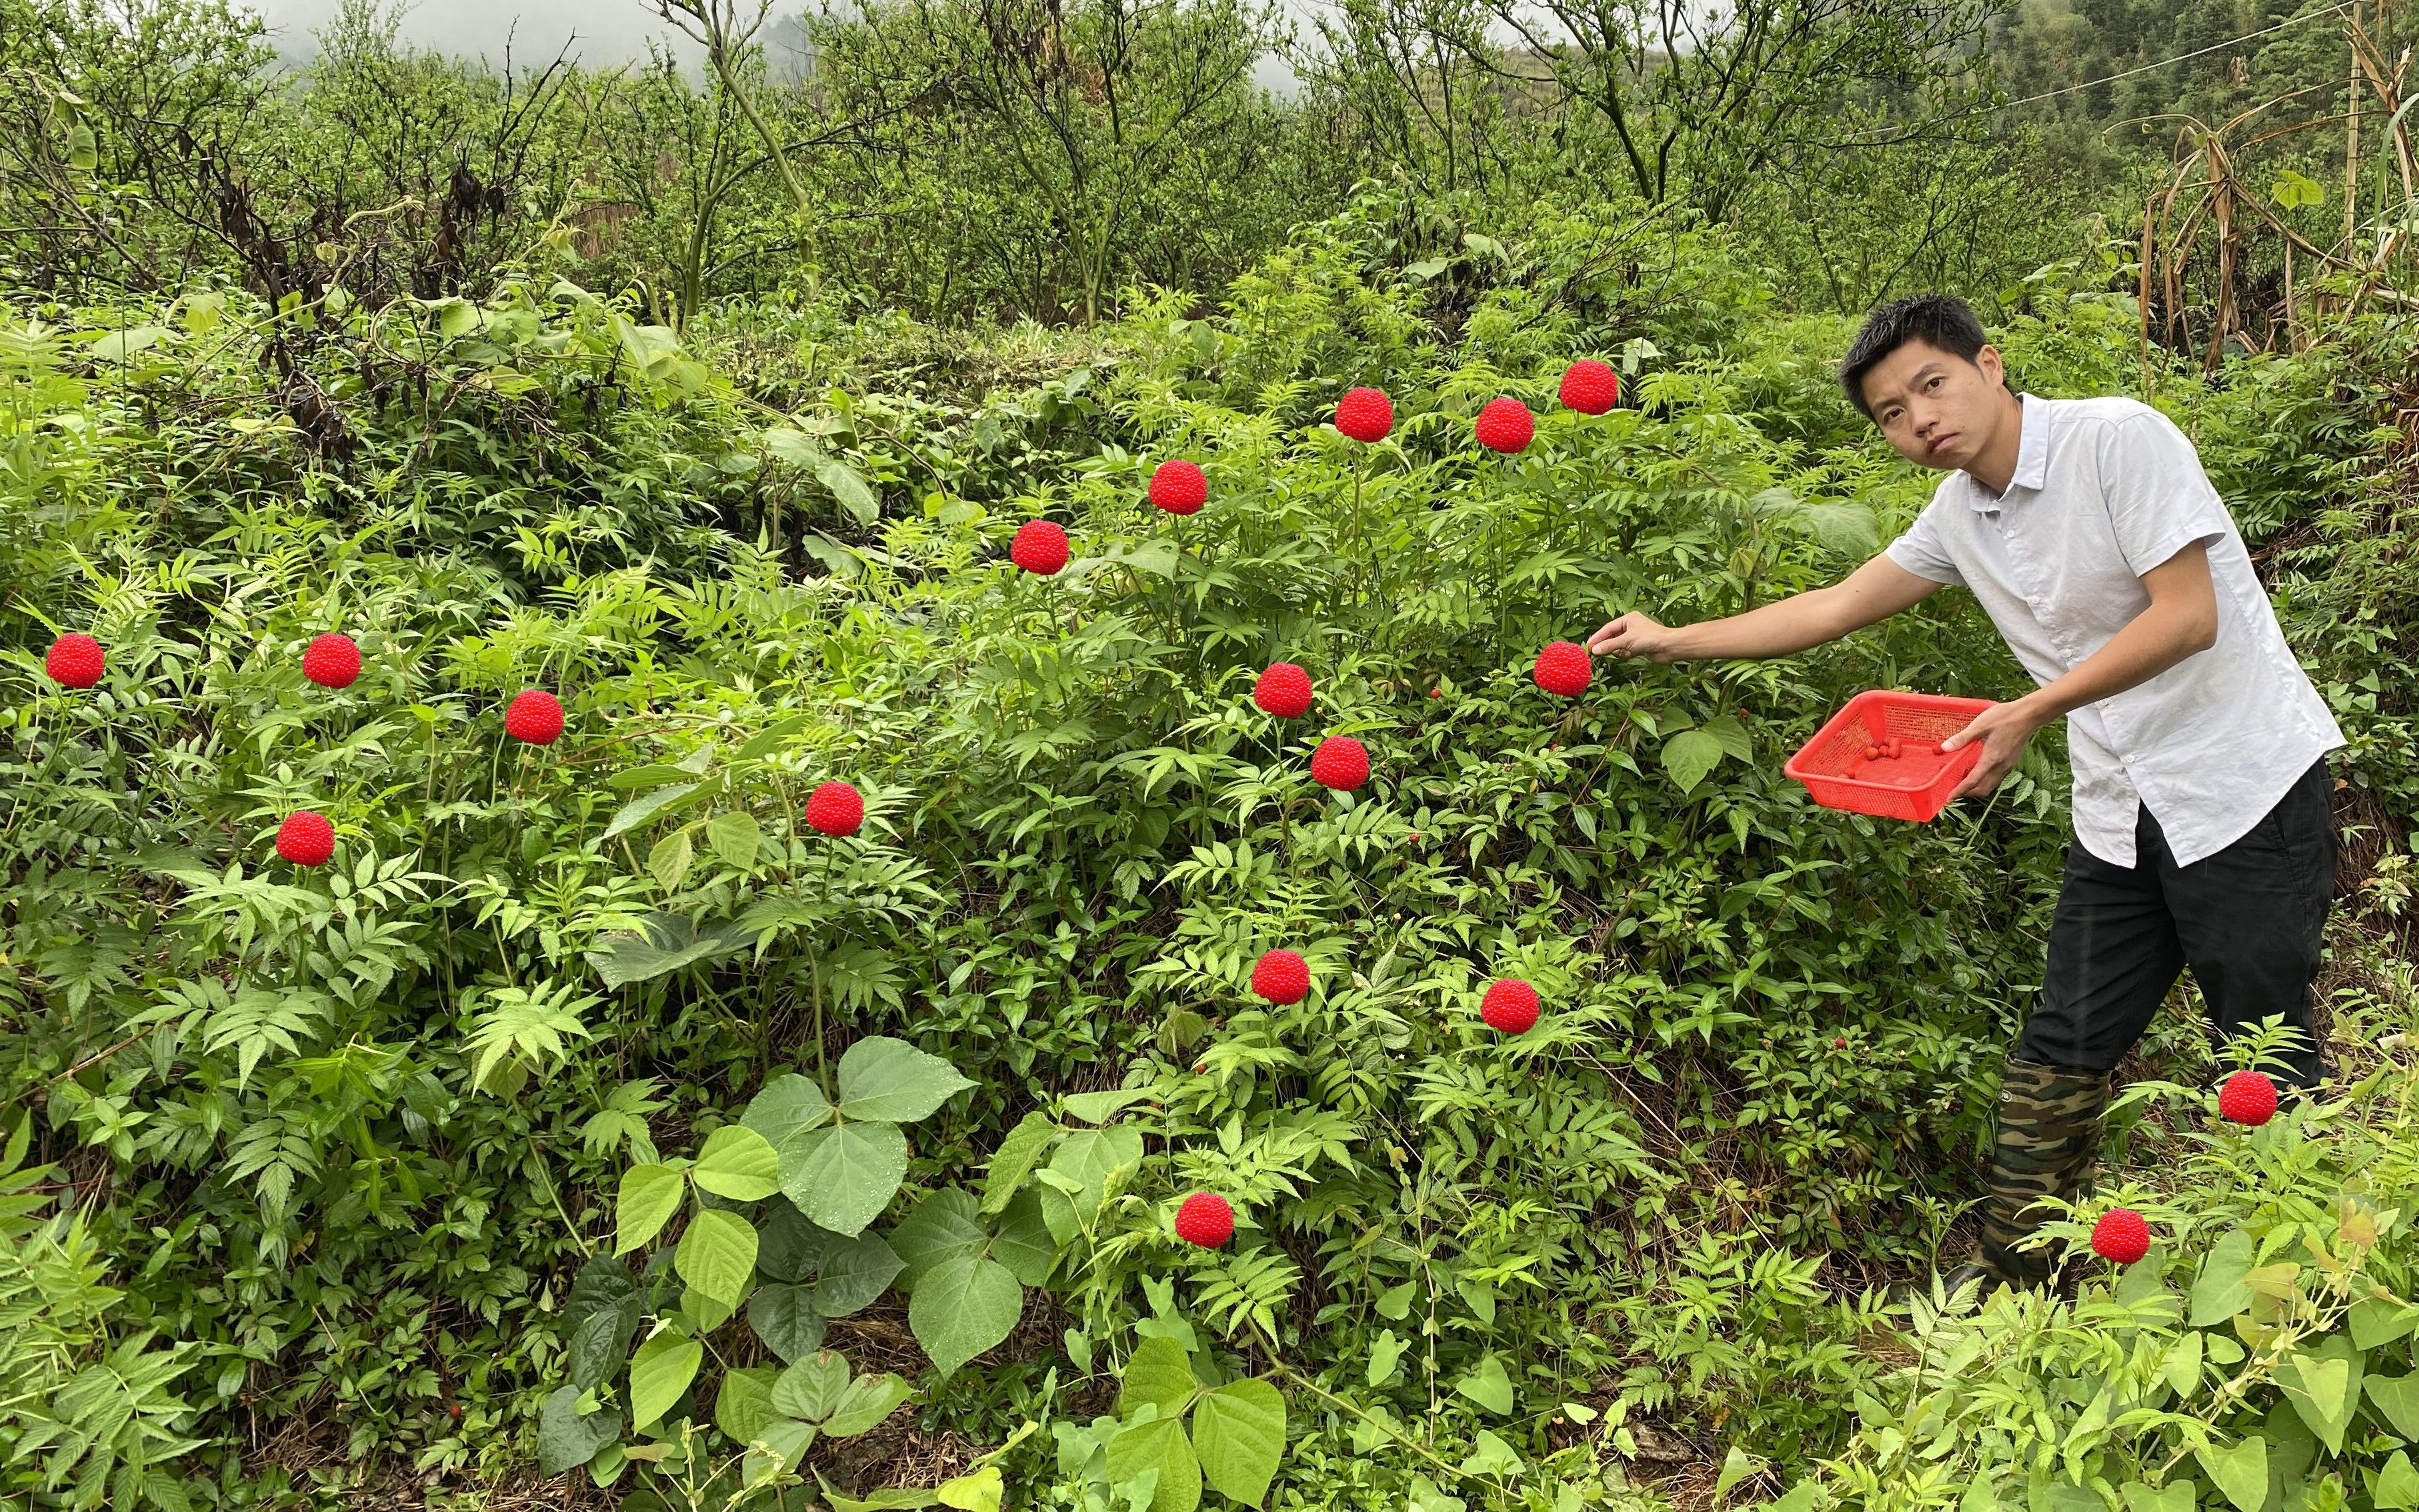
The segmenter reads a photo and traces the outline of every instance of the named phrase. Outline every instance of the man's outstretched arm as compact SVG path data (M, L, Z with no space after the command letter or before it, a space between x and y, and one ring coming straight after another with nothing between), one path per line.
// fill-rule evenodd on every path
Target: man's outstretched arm
M1635 610L1609 623L1589 640L1588 649L1596 656L1641 656L1657 662L1691 659L1757 658L1791 655L1841 638L1912 607L1944 585L1903 569L1886 555L1876 555L1840 583L1793 596L1738 615L1671 628Z

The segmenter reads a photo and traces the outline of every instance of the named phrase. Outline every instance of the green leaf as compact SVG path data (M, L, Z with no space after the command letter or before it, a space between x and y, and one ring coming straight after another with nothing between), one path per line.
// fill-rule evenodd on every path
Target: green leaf
M891 1231L890 1242L903 1265L903 1286L912 1290L925 1273L951 1260L984 1255L990 1239L978 1218L978 1205L971 1196L956 1188L943 1188L925 1196L911 1213Z
M1672 736L1662 747L1661 759L1664 768L1684 794L1690 792L1707 777L1724 757L1724 751L1720 740L1703 731L1691 729Z
M741 1124L721 1126L707 1137L691 1175L698 1188L735 1201L755 1201L780 1191L778 1157L773 1145L759 1132Z
M1110 1090L1069 1095L1063 1101L1068 1115L1081 1121L1097 1125L1104 1123L1132 1104L1150 1099L1155 1095L1150 1088Z
M1164 1337L1147 1337L1138 1345L1124 1369L1115 1411L1119 1417L1130 1417L1145 1402L1156 1406L1162 1417L1179 1416L1199 1387L1188 1352L1177 1341Z
M752 1099L741 1119L743 1125L754 1130L777 1148L798 1131L816 1128L831 1120L831 1108L819 1087L811 1079L794 1072L774 1078Z
M2212 1444L2196 1450L2196 1458L2204 1473L2240 1512L2262 1512L2269 1489L2267 1442L2255 1432L2231 1447L2220 1448Z
M812 1306L807 1288L778 1282L760 1287L747 1303L747 1318L750 1328L785 1364L804 1360L822 1348L826 1331L826 1319Z
M2419 1441L2419 1373L2411 1373L2398 1378L2372 1378L2365 1382L2365 1396L2383 1415L2397 1434L2407 1440Z
M566 1372L571 1383L584 1390L593 1390L613 1378L627 1356L641 1314L638 1300L634 1295L614 1305L593 1309L573 1327L566 1345Z
M1699 729L1716 741L1725 754L1742 763L1752 761L1753 749L1751 736L1735 716L1723 715L1705 721Z
M542 1412L539 1429L538 1455L541 1474L550 1476L589 1462L598 1451L619 1440L621 1429L620 1413L604 1409L582 1415L578 1407L586 1391L577 1385L565 1385L549 1396Z
M597 947L588 951L586 959L609 988L617 989L747 949L747 931L734 924L722 924L701 932L687 917L654 912L640 918L637 931L609 931L599 935Z
M732 868L743 871L752 868L758 858L762 839L762 829L754 816L743 810L716 814L704 825L707 843L719 859Z
M691 838L686 828L674 831L659 840L650 851L647 861L647 871L665 892L676 891L692 866L694 857Z
M2345 1434L2358 1408L2365 1359L2345 1336L2332 1334L2314 1350L2298 1350L2278 1368L2277 1381L2305 1426L2335 1454L2341 1454Z
M878 1426L914 1394L911 1385L896 1374L860 1375L842 1392L823 1424L824 1433L835 1438L857 1437Z
M701 1343L675 1333L665 1332L642 1343L631 1362L629 1376L633 1428L644 1432L678 1401L698 1371L703 1351Z
M692 782L655 790L624 805L617 811L600 839L609 841L645 823L658 812L697 792L704 784Z
M715 1425L737 1444L749 1444L775 1416L770 1400L778 1372L769 1367L759 1366L728 1371L724 1377L717 1396L715 1412Z
M835 1233L853 1238L879 1216L904 1178L907 1162L907 1139L894 1123L852 1123L796 1133L778 1147L784 1192L811 1221Z
M1470 1475L1501 1478L1518 1474L1526 1469L1525 1463L1507 1443L1490 1430L1479 1429L1473 1436L1471 1453L1461 1461L1460 1470Z
M1379 1387L1390 1381L1398 1369L1400 1359L1409 1348L1409 1342L1389 1329L1381 1332L1372 1342L1365 1375L1366 1383L1372 1387Z
M1108 1475L1113 1486L1130 1482L1146 1472L1157 1472L1157 1484L1148 1512L1194 1512L1201 1496L1201 1470L1180 1420L1159 1418L1127 1427L1109 1441L1107 1448Z
M2363 1350L2401 1338L2419 1324L2419 1307L2383 1299L2370 1299L2352 1305L2348 1318L2352 1342Z
M880 508L878 497L861 475L845 463L827 455L818 455L810 466L816 476L859 526L871 526L878 520Z
M2189 1323L2193 1328L2203 1328L2224 1321L2248 1309L2253 1299L2253 1290L2245 1279L2256 1258L2253 1238L2246 1230L2236 1229L2220 1240L2210 1251L2192 1289Z
M1038 1110L1027 1114L1003 1139L989 1164L979 1211L985 1214L997 1214L1006 1209L1060 1130L1055 1121Z
M1714 1500L1718 1504L1733 1486L1749 1476L1760 1473L1766 1463L1761 1458L1748 1453L1739 1445L1733 1444L1729 1449L1715 1486Z
M950 1095L975 1085L944 1061L899 1040L877 1036L859 1040L843 1055L838 1072L839 1109L845 1119L912 1123L931 1115Z
M835 1350L824 1350L785 1370L777 1380L772 1398L773 1409L781 1414L819 1425L840 1405L851 1381L847 1360Z
M902 1269L902 1262L891 1244L878 1235L865 1233L854 1240L835 1243L820 1265L820 1280L809 1296L815 1309L827 1318L846 1317L857 1312L877 1299Z
M2415 1471L2407 1451L2396 1449L2380 1471L2374 1473L2370 1483L2372 1503L2379 1512L2396 1512L2419 1506L2419 1471Z
M1456 1391L1496 1415L1509 1414L1515 1407L1514 1391L1501 1358L1490 1351L1483 1357L1472 1371L1456 1382Z
M2200 1383L2203 1353L2203 1335L2196 1330L2187 1330L2168 1351L2161 1368L2162 1376L2179 1397L2188 1401L2197 1391Z
M675 1270L686 1284L728 1308L736 1309L752 1285L759 1243L755 1228L741 1215L718 1209L705 1209L693 1217L675 1253Z
M1191 1429L1202 1473L1210 1487L1231 1500L1260 1507L1281 1459L1286 1438L1286 1407L1280 1393L1266 1381L1246 1378L1204 1393L1194 1411Z
M680 1206L686 1190L686 1177L681 1171L666 1165L652 1164L633 1166L623 1174L616 1205L616 1256L627 1254L644 1245L657 1234Z
M2120 1489L2128 1512L2196 1512L2194 1487L2187 1478L2161 1488L2154 1488L2140 1482L2128 1483Z
M1040 1191L1028 1191L1017 1199L1000 1218L999 1227L992 1241L991 1253L1025 1287L1046 1286L1059 1257L1056 1243L1044 1216Z
M1024 1291L1005 1266L994 1260L962 1256L924 1273L910 1294L909 1327L941 1376L947 1377L961 1365L1005 1340L1023 1317Z

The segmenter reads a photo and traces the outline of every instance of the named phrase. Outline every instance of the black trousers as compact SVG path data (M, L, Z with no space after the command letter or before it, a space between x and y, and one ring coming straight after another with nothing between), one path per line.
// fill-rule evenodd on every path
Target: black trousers
M2042 1001L2025 1026L2014 1054L2038 1064L2091 1071L2111 1071L2137 1041L2187 964L2208 1006L2213 1038L2224 1040L2277 1014L2303 1035L2283 1064L2263 1067L2292 1085L2315 1088L2324 1072L2314 1027L2310 987L2320 966L2324 925L2334 897L2336 851L2331 779L2322 759L2246 834L2219 853L2179 867L2156 820L2145 807L2137 816L2136 866L2120 868L2071 844L2049 942Z

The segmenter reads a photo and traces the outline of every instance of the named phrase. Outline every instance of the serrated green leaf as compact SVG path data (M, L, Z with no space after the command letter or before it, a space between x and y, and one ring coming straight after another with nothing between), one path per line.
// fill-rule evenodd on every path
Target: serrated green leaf
M659 887L667 892L676 891L693 864L693 847L688 831L684 828L662 837L649 852L647 869Z
M1123 1371L1115 1411L1119 1417L1130 1417L1145 1402L1156 1406L1163 1417L1178 1417L1193 1398L1199 1386L1188 1353L1178 1341L1163 1336L1144 1337L1130 1358Z
M820 1088L809 1077L790 1072L774 1078L752 1099L740 1121L778 1148L798 1131L818 1128L831 1120L831 1108Z
M819 1425L837 1408L847 1390L851 1379L847 1361L836 1350L824 1350L787 1368L777 1380L772 1398L773 1410L786 1416Z
M901 1271L903 1262L888 1242L880 1236L867 1232L853 1240L834 1243L820 1264L820 1279L809 1296L815 1309L828 1319L854 1315L877 1299Z
M716 814L704 825L707 842L717 857L732 868L744 871L753 867L758 857L762 840L762 829L754 816L743 810Z
M1146 1472L1155 1473L1157 1479L1148 1512L1194 1512L1201 1498L1200 1467L1180 1421L1162 1418L1128 1427L1112 1438L1107 1447L1108 1475L1113 1486L1129 1483Z
M837 1234L853 1238L879 1216L903 1180L908 1162L905 1134L895 1124L854 1122L805 1131L791 1136L778 1147L784 1191L809 1219Z
M974 1085L946 1062L899 1040L878 1036L858 1040L842 1057L838 1072L839 1108L843 1119L903 1123L915 1122L933 1113L947 1098Z
M759 1132L741 1124L723 1126L709 1135L698 1157L691 1178L701 1189L731 1200L756 1201L780 1191L778 1158L774 1146Z
M1038 1111L1027 1114L1002 1140L989 1165L979 1210L983 1214L997 1214L1005 1210L1059 1132L1057 1124L1045 1115Z
M1063 1101L1068 1116L1086 1123L1102 1124L1134 1103L1151 1099L1155 1095L1150 1088L1118 1089L1069 1095Z
M715 1414L716 1427L737 1444L751 1443L775 1415L771 1404L771 1395L778 1372L769 1367L759 1366L727 1371L717 1395Z
M1228 1498L1256 1507L1262 1505L1281 1458L1286 1434L1286 1409L1282 1396L1266 1381L1246 1378L1202 1394L1192 1415L1193 1440L1203 1475L1210 1486Z
M812 1305L808 1288L777 1281L759 1288L747 1304L749 1327L786 1365L808 1359L824 1346L827 1319Z
M704 784L692 782L660 789L633 800L618 810L600 839L609 841L643 824L659 812L695 794Z
M835 1438L857 1437L878 1426L915 1393L909 1383L896 1374L860 1375L843 1391L823 1425L824 1433Z
M738 1214L719 1209L704 1209L693 1217L675 1252L675 1270L686 1284L728 1308L735 1311L752 1286L759 1242L754 1227Z
M1043 1212L1039 1190L1027 1190L1002 1214L992 1242L991 1256L1005 1265L1023 1286L1044 1287L1057 1264L1058 1249Z
M955 1259L982 1257L988 1247L990 1238L978 1220L977 1204L971 1196L956 1188L945 1188L927 1195L910 1214L890 1232L890 1243L903 1266L902 1285L912 1290L925 1273Z
M686 1177L680 1170L659 1164L635 1165L624 1174L616 1198L616 1255L625 1255L644 1245L659 1232L680 1206L686 1191Z

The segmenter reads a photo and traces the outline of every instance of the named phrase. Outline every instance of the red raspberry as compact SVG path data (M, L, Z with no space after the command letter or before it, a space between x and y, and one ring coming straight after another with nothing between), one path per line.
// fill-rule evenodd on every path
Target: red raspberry
M1566 371L1560 387L1560 400L1565 408L1589 415L1601 415L1618 405L1620 393L1619 378L1606 363L1593 360L1581 360L1573 363Z
M315 638L307 648L303 661L304 674L309 681L328 688L342 689L356 682L362 669L362 658L357 644L348 637L336 633L327 633Z
M1334 424L1337 430L1351 440L1373 443L1385 438L1393 427L1394 410L1391 401L1383 392L1374 388L1357 387L1345 393L1336 406Z
M1593 662L1587 652L1576 643L1557 640L1541 650L1533 668L1533 677L1537 686L1550 693L1568 698L1575 698L1585 692L1592 683Z
M2273 1118L2278 1106L2278 1092L2273 1081L2263 1073L2250 1069L2234 1072L2222 1086L2219 1100L2219 1111L2226 1120L2253 1127L2263 1125Z
M549 746L562 734L565 720L562 705L555 696L543 690L530 689L518 694L507 707L504 726L510 736L526 744Z
M1279 949L1265 952L1256 964L1251 978L1251 991L1265 1000L1281 1006L1298 1003L1307 995L1309 977L1305 959L1293 950Z
M1493 982L1487 990L1482 1002L1482 1018L1490 1026L1503 1033L1515 1035L1523 1034L1535 1025L1540 1015L1540 999L1533 986L1523 980L1505 979Z
M1069 537L1061 527L1049 519L1033 519L1021 526L1013 537L1009 553L1012 562L1026 572L1042 576L1055 575L1067 565L1070 558Z
M2103 1214L2095 1226L2091 1238L2091 1248L2101 1257L2121 1266L2129 1266L2142 1259L2149 1247L2149 1236L2146 1221L2140 1213L2132 1210L2119 1208Z
M1306 672L1297 664L1278 662L1271 665L1257 679L1253 695L1255 703L1265 712L1281 718L1298 718L1309 709L1313 697L1313 685Z
M1499 453L1515 454L1524 450L1533 437L1533 418L1524 406L1510 397L1499 397L1487 402L1474 423L1474 436L1481 445Z
M1370 776L1370 761L1365 747L1351 737L1333 736L1321 742L1313 754L1310 770L1314 780L1331 789L1347 792L1357 791Z
M1202 509L1207 498L1206 478L1201 469L1190 460L1171 459L1160 464L1149 480L1148 498L1151 503L1164 512L1179 516L1189 516Z
M287 816L280 825L276 838L276 849L279 856L289 863L308 868L317 868L327 863L332 856L335 837L331 823L320 813L308 810L299 810Z
M1231 1205L1223 1196L1204 1192L1197 1192L1186 1197L1180 1206L1175 1221L1175 1229L1180 1239L1205 1248L1218 1248L1226 1244L1234 1233L1235 1218Z
M836 780L820 784L810 795L805 811L809 826L827 836L845 837L857 834L864 820L864 804L858 790L849 783Z
M68 633L57 638L46 655L45 669L48 675L60 686L80 689L88 688L99 683L104 669L105 657L102 648L93 637L80 633Z

